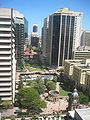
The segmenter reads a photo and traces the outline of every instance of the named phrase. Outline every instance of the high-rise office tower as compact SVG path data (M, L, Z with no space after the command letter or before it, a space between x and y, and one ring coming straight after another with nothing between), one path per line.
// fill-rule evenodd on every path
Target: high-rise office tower
M12 104L13 102L14 104L15 92L15 76L16 68L16 64L15 55L17 60L18 65L21 65L23 60L24 48L25 33L27 38L28 33L27 22L24 16L18 11L14 9L4 8L0 8L0 98L3 100L10 100Z
M28 23L26 19L23 14L22 15L19 11L15 10L14 11L15 19L14 17L15 25L15 39L16 43L15 41L16 52L17 66L19 66L23 64L24 58L24 51L25 37L29 36L28 35Z
M28 22L24 16L24 32L25 36L24 45L24 49L26 46L27 48L29 44L28 31Z
M48 41L48 36L49 32L48 34L49 24L49 17L48 17L44 19L44 25L42 29L42 39L41 43L42 55L42 63L45 63L46 65L47 61L47 56L48 52L47 54L48 49L47 51Z
M1 100L9 100L11 103L12 104L14 103L15 91L15 72L16 67L15 52L15 38L14 31L15 33L14 28L15 26L14 22L13 9L4 8L0 8L0 96Z
M81 12L77 12L71 11L67 8L64 8L60 9L51 15L49 17L49 27L48 31L49 35L48 33L47 48L47 55L46 53L47 60L49 65L60 66L62 66L64 61L64 59L72 59L73 55L73 51L80 45L80 38L81 26L82 14Z
M83 31L81 37L81 41L80 45L83 46L90 46L90 31Z
M33 32L31 34L31 46L34 47L38 47L39 41L38 29L38 25L36 24L34 24L33 27Z
M24 22L23 18L24 18L23 14L22 14L18 11L15 10L14 13L15 11L15 27L16 25L15 30L15 44L16 54L17 66L19 66L23 64L22 61L23 61L24 51Z
M33 24L33 31L34 33L38 33L38 25L37 24Z
M28 22L26 18L24 16L24 30L25 38L28 38Z

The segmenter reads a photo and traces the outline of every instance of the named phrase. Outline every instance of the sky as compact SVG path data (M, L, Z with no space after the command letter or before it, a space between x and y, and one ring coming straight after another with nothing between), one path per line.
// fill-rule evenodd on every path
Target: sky
M34 24L38 24L39 28L39 34L41 33L41 29L43 25L44 18L48 17L49 15L53 13L60 8L68 8L74 11L78 11L83 12L83 29L86 30L90 30L90 0L0 0L0 8L14 8L22 13L28 21L29 25L28 27L29 29L29 34L31 34L32 30L33 23Z

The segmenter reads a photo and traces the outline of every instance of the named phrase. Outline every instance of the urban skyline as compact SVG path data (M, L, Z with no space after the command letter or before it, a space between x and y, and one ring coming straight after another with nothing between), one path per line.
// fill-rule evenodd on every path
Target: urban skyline
M20 0L18 3L18 8L10 4L10 8L7 3L7 7L0 7L0 120L31 120L70 120L74 118L78 120L78 118L85 118L86 114L88 119L90 117L90 30L85 30L83 26L83 22L82 21L85 16L82 15L86 14L81 10L75 10L74 8L66 7L62 7L57 5L58 8L51 13L48 13L48 15L43 14L45 17L42 16L43 8L39 14L43 20L42 27L41 26L41 20L39 21L38 11L37 9L41 4L38 6L37 1L34 5L35 10L37 10L36 17L38 17L35 21L30 22L25 13L27 10L20 10L23 2L19 5ZM78 112L80 113L84 108L89 111L87 115L84 109L84 114L80 116L76 116ZM70 114L68 114L70 111L75 113L74 117ZM29 13L29 9L27 15L34 19ZM48 11L48 4L47 6L43 3L45 7ZM32 24L32 28L28 26L28 23ZM31 31L28 32L28 27ZM40 10L44 6L41 6ZM85 23L89 26L87 22ZM79 111L75 111L78 109ZM61 1L63 0L56 0Z
M48 62L47 64L51 66L53 65L58 66L58 67L63 65L65 59L73 59L73 51L80 45L75 43L77 43L76 41L78 40L78 42L80 41L81 25L82 21L81 19L83 14L79 12L70 11L68 8L63 8L56 11L56 12L49 16L49 21L45 24L50 23L48 24L49 28L48 29L46 28L45 27L46 31L48 30L48 33L47 33L48 37L46 37L45 41L47 41L46 43L46 47L43 43L42 46L43 48L43 45L48 49L46 50L48 54L44 55L47 58ZM24 23L27 23L22 20L25 20L23 15L17 11L13 9L11 9L11 10L15 11L10 13L12 13L11 16L12 17L14 21L13 21L16 27L15 28L15 45L16 49L15 49L19 55L18 59L16 56L17 64L18 62L21 66L21 61L24 56L23 57L24 45ZM10 8L6 9L7 8L0 8L1 16L1 21L2 19L2 15L5 14L4 16L8 15L8 12L6 11L10 10ZM33 29L33 33L38 31L38 26L34 24ZM1 25L2 30L1 33L2 36L2 33L9 33L4 31ZM41 34L45 36L46 36L46 32L44 30L45 34ZM8 23L3 22L3 25ZM37 42L36 47L38 47L38 43ZM34 37L33 40L37 41ZM2 55L1 58L3 61ZM48 19L44 19L47 21ZM3 39L1 36L1 40ZM21 44L23 46L20 46ZM4 34L3 36L5 37ZM39 42L39 37L38 40ZM20 43L17 42L19 41ZM4 56L6 57L5 54ZM14 58L15 60L15 55ZM19 61L17 60L20 59ZM0 23L2 24L2 22ZM35 32L34 30L35 28ZM27 31L26 29L25 31ZM17 46L18 44L19 46ZM20 54L19 52L20 50ZM2 54L4 54L3 52ZM6 18L5 19L6 21ZM43 42L43 39L42 40Z
M74 11L84 12L82 13L84 14L83 21L83 27L85 30L89 30L90 28L90 22L89 24L90 15L88 14L90 10L89 5L90 1L88 0L85 1L85 2L81 0L77 1L78 0L71 1L73 0L66 0L68 1L62 0L52 0L40 1L42 0L36 1L37 0L31 1L27 1L27 2L24 0L23 1L19 0L20 1L14 0L13 1L7 0L9 1L5 0L1 0L0 3L0 7L2 7L11 8L11 7L16 9L22 13L23 14L24 14L29 23L29 34L31 34L33 24L38 24L39 28L39 34L41 33L41 29L43 24L43 21L45 17L51 14L55 11L60 8L69 8L73 10Z

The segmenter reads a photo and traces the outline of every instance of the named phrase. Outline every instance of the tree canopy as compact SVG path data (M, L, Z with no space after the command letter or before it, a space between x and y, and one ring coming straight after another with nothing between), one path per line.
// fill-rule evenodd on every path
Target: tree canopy
M38 86L38 90L39 94L41 94L45 92L46 88L45 83L44 85L44 80L40 79L38 79L37 82Z
M41 99L39 95L38 91L31 87L25 87L27 88L23 88L19 90L18 95L18 99L17 97L18 101L17 99L19 107L22 108L32 109L33 108L42 108L46 106L46 103L43 101Z
M79 92L79 102L82 104L88 104L89 101L89 97L84 95L82 92Z
M3 100L5 101L2 101L2 107L6 109L10 108L11 104L11 101L7 100Z
M45 92L46 88L45 83L44 85L44 80L40 79L36 79L36 80L31 81L27 84L31 86L29 87L33 87L36 91L37 90L39 94L43 94Z
M53 90L57 89L56 88L56 83L50 80L48 82L47 80L46 86L48 91Z

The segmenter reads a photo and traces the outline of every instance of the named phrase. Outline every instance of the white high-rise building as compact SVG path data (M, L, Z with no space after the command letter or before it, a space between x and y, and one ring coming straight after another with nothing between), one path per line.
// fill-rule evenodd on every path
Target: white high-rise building
M12 104L14 103L15 93L15 77L16 67L15 52L15 42L14 27L14 22L13 9L4 8L0 8L0 98L3 100L7 100L11 101L11 105Z

